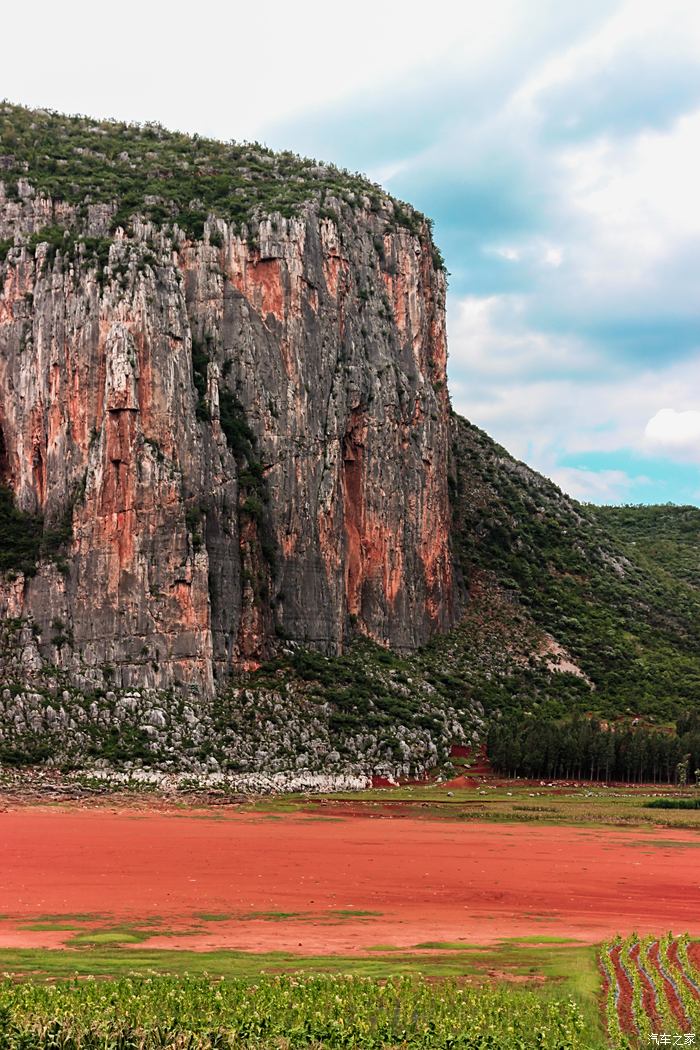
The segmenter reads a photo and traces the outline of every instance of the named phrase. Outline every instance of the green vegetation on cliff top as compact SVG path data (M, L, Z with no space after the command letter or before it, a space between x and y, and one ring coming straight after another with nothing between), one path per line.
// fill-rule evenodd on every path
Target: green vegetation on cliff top
M377 212L386 206L388 226L402 226L417 234L428 220L409 205L389 197L382 188L363 176L300 157L289 151L275 152L258 143L228 143L167 130L155 123L140 125L59 114L0 102L0 176L10 197L18 195L18 181L24 179L45 196L78 205L86 217L88 204L103 203L117 206L110 227L127 227L137 214L159 226L176 223L191 238L198 239L204 236L204 223L210 215L222 218L238 229L264 216L278 214L291 219L307 201L317 201L321 215L331 198L354 208L364 203ZM442 265L441 257L435 251L435 264Z

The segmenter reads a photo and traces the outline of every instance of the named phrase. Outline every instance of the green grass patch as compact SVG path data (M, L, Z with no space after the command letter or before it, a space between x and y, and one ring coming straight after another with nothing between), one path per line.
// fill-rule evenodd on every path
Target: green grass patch
M107 915L103 913L56 913L54 914L41 914L34 917L32 921L39 923L60 923L64 922L71 923L84 923L95 922L108 919Z
M694 841L676 840L657 838L659 839L644 839L634 840L628 843L633 846L652 848L655 850L672 849L687 849L700 848L700 841Z
M647 803L648 808L655 809L696 810L700 810L700 796L693 798L661 798L655 799Z
M58 922L38 922L23 924L18 928L29 931L74 931L82 928L74 923L56 921Z
M447 797L445 788L439 786L386 788L334 794L311 800L296 795L296 805L312 812L332 813L342 816L346 807L351 807L353 814L366 805L368 814L377 815L379 803L383 812L421 820L509 824L566 825L584 828L609 827L638 827L650 830L661 827L683 830L700 830L700 810L650 807L650 802L659 795L650 789L583 785L579 787L537 786L517 781L495 784L486 780L482 790L454 788L452 797Z
M131 944L142 943L155 935L153 929L143 929L127 927L84 931L69 940L66 944L70 947ZM161 935L161 930L156 932Z
M365 910L359 909L334 909L324 914L329 914L343 918L349 919L358 918L380 917L383 913L378 911Z
M275 911L256 911L243 914L239 918L243 921L253 920L272 921L284 921L290 919L306 919L310 917L309 913L299 912Z
M531 936L526 936L507 938L502 938L500 943L507 944L574 944L578 942L573 938L560 937L545 935L533 935Z
M415 944L412 948L422 950L429 949L455 951L463 951L470 947L475 947L469 945L464 942L454 941L427 941Z

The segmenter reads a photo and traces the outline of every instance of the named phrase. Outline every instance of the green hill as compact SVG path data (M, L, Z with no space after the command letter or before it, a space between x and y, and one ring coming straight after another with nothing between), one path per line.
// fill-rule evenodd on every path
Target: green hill
M594 686L589 705L604 714L639 713L661 719L671 718L700 697L700 509L689 507L593 507L568 498L552 483L513 458L482 431L455 416L453 481L454 539L457 560L467 587L483 572L527 614L532 623L560 643Z
M669 579L696 589L700 589L700 508L693 506L681 506L667 504L654 506L632 505L616 507L599 507L596 511L597 516L619 540L634 548L634 554L637 561L648 566L650 571L664 575Z

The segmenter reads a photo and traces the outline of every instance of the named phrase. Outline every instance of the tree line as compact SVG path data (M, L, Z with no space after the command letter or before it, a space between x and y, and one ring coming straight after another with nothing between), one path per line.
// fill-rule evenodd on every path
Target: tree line
M593 718L575 717L568 721L534 718L505 718L491 724L487 739L488 755L493 768L501 774L537 779L619 781L638 783L700 784L700 713L689 712L678 718L675 728L664 729L639 725L635 721L613 724Z

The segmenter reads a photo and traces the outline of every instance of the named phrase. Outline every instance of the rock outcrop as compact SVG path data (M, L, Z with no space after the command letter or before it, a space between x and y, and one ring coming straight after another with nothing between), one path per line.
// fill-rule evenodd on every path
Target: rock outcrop
M195 239L174 222L160 227L141 215L115 228L116 201L78 205L48 196L33 184L31 164L16 185L0 181L0 240L5 246L0 271L0 481L23 512L43 518L44 533L63 538L51 556L42 546L35 573L18 570L0 582L0 616L28 621L25 666L55 664L71 673L78 684L156 687L188 682L209 695L232 669L253 667L285 639L337 653L357 630L395 649L413 649L454 622L447 477L449 406L446 387L445 284L425 222L412 231L394 222L395 205L388 197L310 200L293 216L265 215L240 230L212 213Z

